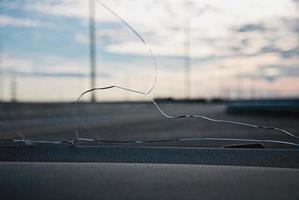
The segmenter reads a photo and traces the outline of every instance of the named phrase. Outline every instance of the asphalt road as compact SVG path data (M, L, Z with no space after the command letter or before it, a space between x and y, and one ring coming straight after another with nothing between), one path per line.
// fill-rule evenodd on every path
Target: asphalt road
M292 138L276 131L258 129L227 124L213 122L203 119L167 119L159 113L153 104L149 103L128 104L126 103L115 103L113 104L83 104L78 107L77 114L73 106L67 106L64 110L52 108L50 109L44 108L43 113L39 108L39 115L35 115L32 111L24 117L12 117L0 120L0 128L1 138L19 138L22 134L26 139L51 140L67 140L76 138L75 129L76 129L80 137L114 140L112 139L120 140L129 139L138 140L164 138L205 137L240 138L263 139L278 139L290 141L294 141ZM225 112L225 105L213 104L189 103L164 103L159 105L167 114L175 116L179 115L194 114L207 116L216 119L239 121L254 124L282 128L299 136L299 128L298 117L278 116L244 115L230 115ZM15 111L15 116L20 116L25 110Z

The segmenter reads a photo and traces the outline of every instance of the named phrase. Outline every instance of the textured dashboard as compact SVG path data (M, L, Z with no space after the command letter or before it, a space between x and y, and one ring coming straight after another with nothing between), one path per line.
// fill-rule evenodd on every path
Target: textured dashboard
M299 199L299 169L253 167L223 166L199 165L174 164L100 163L52 163L4 162L0 164L0 183L1 199L251 199Z
M24 146L16 147L9 146L0 148L0 189L1 199L139 199L251 199L282 199L295 200L299 199L299 155L298 150L282 150L216 149L186 148L116 147L79 147L54 147Z

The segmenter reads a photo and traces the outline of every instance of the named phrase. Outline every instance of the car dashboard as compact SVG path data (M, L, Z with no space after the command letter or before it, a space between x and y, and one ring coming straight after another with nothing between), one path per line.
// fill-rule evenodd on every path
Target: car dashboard
M180 147L148 147L140 146L136 147L120 146L50 146L44 145L28 146L24 145L14 146L0 146L0 183L1 199L299 199L299 151L295 149L239 149Z

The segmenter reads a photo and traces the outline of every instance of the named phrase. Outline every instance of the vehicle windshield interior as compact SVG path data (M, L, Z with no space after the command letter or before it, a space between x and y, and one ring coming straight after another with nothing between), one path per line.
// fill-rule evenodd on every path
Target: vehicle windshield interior
M62 144L152 146L199 147L221 148L226 147L299 148L299 11L299 2L295 0L262 1L258 0L222 1L165 0L161 1L145 0L139 1L119 0L47 0L43 1L31 0L1 0L0 8L0 144L8 144L28 145L37 144L58 145Z

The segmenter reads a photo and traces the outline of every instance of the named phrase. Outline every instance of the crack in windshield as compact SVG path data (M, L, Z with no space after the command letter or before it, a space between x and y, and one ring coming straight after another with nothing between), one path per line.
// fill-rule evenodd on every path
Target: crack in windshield
M95 1L98 3L110 12L129 28L141 41L145 46L150 54L154 64L154 81L149 91L145 92L139 91L124 87L115 85L108 86L104 87L92 88L82 93L78 98L76 102L76 106L78 107L78 104L83 96L89 93L96 91L113 89L114 88L128 92L134 93L147 96L155 89L157 78L158 64L157 66L156 59L151 50L148 46L146 42L138 32L132 27L122 18L106 5L101 2L97 0ZM236 121L225 120L215 119L207 116L201 115L186 114L177 116L174 116L163 111L163 110L159 105L154 99L150 99L151 103L155 106L158 112L166 118L169 119L195 118L199 118L207 120L212 122L229 124L233 125L249 127L257 129L273 130L279 132L295 139L299 139L299 137L285 130L275 127L270 127L266 126L247 123ZM204 140L222 140L254 142L273 142L290 144L294 145L299 146L299 144L286 142L287 141L265 140L244 139L238 138L203 138L183 138L160 140L135 140L137 141L131 140L128 141L124 140L112 140L109 142L131 142L136 143L151 142L171 141ZM91 138L81 138L79 133L76 128L76 134L77 140L95 140ZM100 140L103 142L104 140Z

